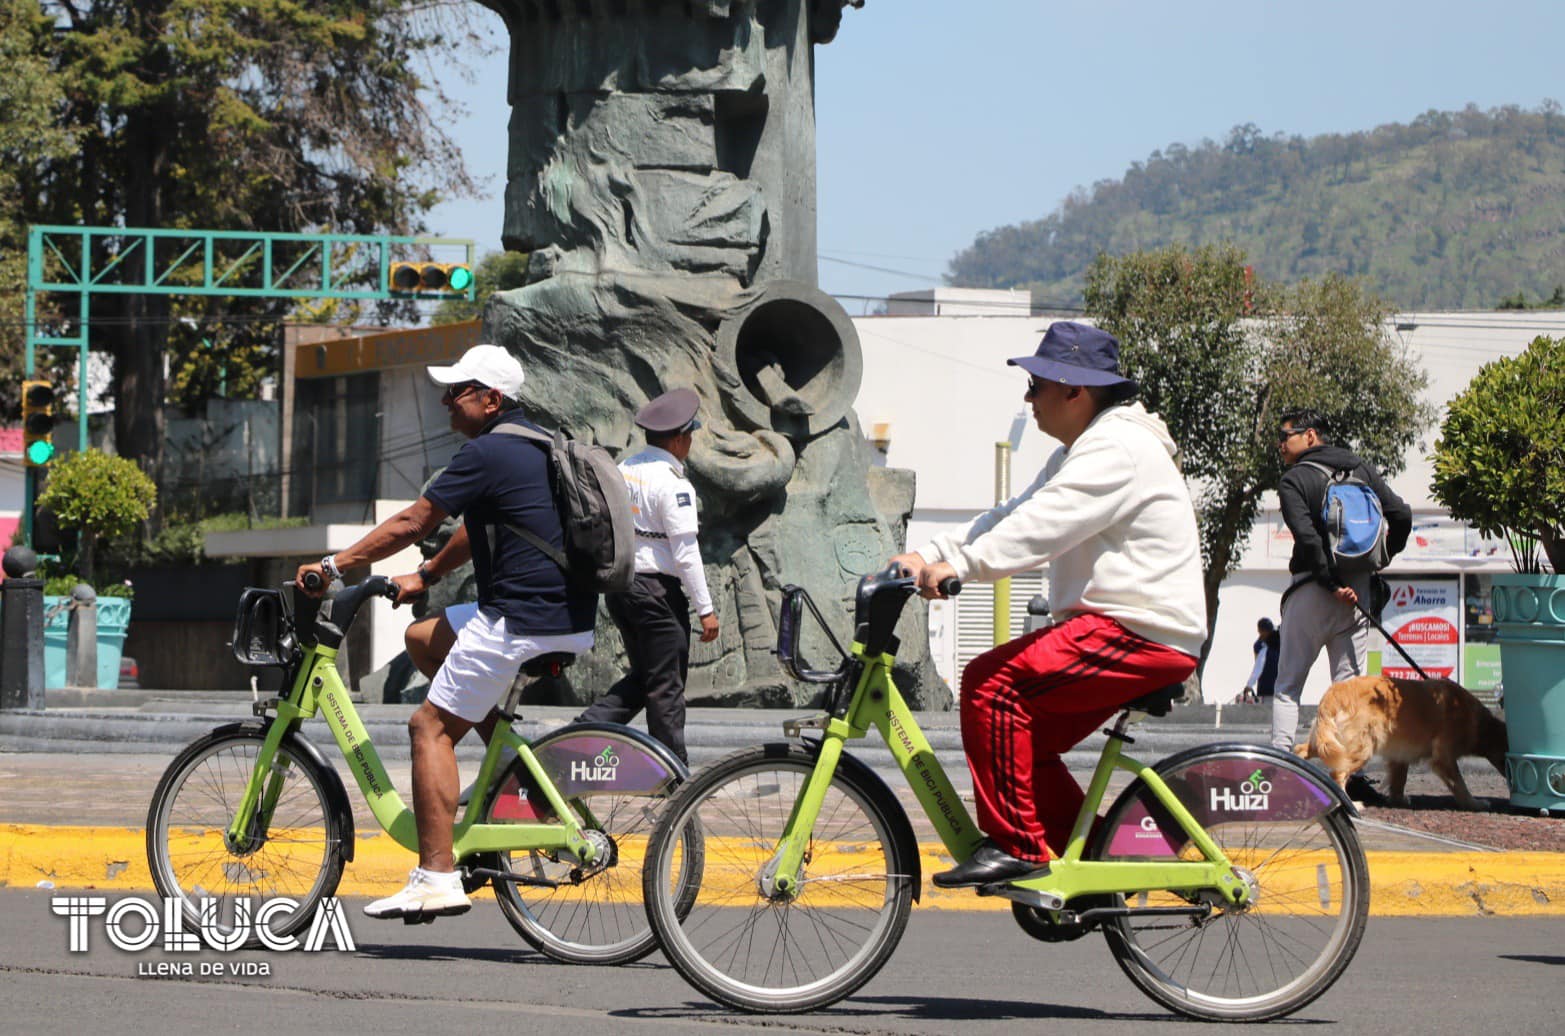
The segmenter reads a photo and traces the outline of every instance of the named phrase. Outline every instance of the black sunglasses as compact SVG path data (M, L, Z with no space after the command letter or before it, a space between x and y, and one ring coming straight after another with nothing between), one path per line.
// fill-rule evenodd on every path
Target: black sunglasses
M1035 396L1042 388L1046 383L1044 379L1037 378L1036 376L1029 376L1028 382L1024 397L1029 399Z
M441 397L441 402L453 402L472 390L483 390L487 387L477 382L468 382L447 386Z
M1278 442L1279 444L1287 442L1292 436L1303 434L1311 430L1308 428L1298 428L1279 432Z

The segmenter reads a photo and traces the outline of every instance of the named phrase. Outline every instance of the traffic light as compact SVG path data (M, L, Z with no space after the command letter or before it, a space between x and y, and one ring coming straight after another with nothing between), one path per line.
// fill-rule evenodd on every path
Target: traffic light
M48 381L40 380L25 380L22 386L22 418L24 438L24 454L27 467L40 467L48 464L55 457L56 449L52 441L55 420L53 410L56 399L55 387Z
M457 295L466 295L473 282L472 270L468 265L460 263L410 262L395 262L390 267L390 288L393 294L410 296L431 295L438 297L449 297Z

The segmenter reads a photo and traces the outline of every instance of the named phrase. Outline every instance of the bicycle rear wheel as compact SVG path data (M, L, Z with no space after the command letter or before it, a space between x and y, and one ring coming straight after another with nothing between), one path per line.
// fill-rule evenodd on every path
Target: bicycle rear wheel
M1239 909L1215 904L1210 915L1199 919L1125 916L1103 922L1111 953L1129 978L1149 996L1178 1013L1199 1019L1258 1021L1290 1014L1314 1000L1336 981L1353 957L1364 933L1369 905L1368 867L1350 818L1329 780L1293 757L1256 746L1211 746L1171 757L1154 768L1206 830L1249 885L1251 901ZM1139 779L1125 790L1106 815L1088 855L1101 860L1200 859L1200 854ZM1204 897L1160 893L1108 897L1111 905L1131 908L1185 906Z
M658 947L643 905L643 866L650 834L659 812L685 775L684 767L662 746L629 729L611 724L584 724L561 729L532 745L533 751L602 856L587 866L551 850L498 853L500 868L539 884L494 880L495 895L506 920L532 946L553 959L568 963L621 964L642 958ZM555 817L522 760L516 759L506 768L491 795L484 818L487 823L553 821ZM702 858L699 830L682 832L681 853L685 867L679 879L686 909L693 898Z
M721 1003L754 1012L798 1012L830 1004L852 993L875 975L896 948L909 916L914 877L899 863L911 849L897 845L897 829L883 797L853 771L840 767L827 791L804 861L796 894L767 893L767 870L795 805L815 766L815 755L798 746L770 745L735 753L699 773L675 795L653 834L645 876L646 909L666 955L690 984ZM703 833L706 857L694 905L682 913L680 879L683 867L680 832L693 825Z
M146 837L149 866L157 891L166 899L179 899L190 932L201 926L204 905L210 913L205 925L216 937L240 939L243 946L259 946L260 936L252 929L247 938L237 931L266 901L286 897L299 903L291 913L268 920L267 930L280 939L306 927L323 899L335 892L344 868L344 844L352 820L328 790L327 779L304 748L285 738L265 779L282 782L276 803L264 828L259 824L238 844L228 838L228 829L250 779L266 733L262 727L217 730L186 747L170 764L155 790L148 815Z

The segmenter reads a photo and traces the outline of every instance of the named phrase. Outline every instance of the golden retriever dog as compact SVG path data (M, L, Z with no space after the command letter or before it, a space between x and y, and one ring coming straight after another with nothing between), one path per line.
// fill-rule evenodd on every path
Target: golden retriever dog
M1479 811L1488 807L1472 797L1457 766L1460 757L1483 756L1503 774L1508 743L1506 725L1487 710L1471 693L1449 679L1408 679L1379 676L1360 676L1331 685L1320 703L1308 743L1297 747L1295 753L1306 759L1319 759L1340 786L1375 755L1383 757L1388 766L1390 804L1406 807L1405 787L1409 766L1424 759L1451 790L1460 808Z

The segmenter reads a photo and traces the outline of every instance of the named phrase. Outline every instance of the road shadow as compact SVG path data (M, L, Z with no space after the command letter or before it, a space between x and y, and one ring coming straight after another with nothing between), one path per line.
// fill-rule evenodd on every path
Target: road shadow
M807 1022L830 1025L833 1020L868 1018L891 1022L1053 1021L1177 1022L1186 1020L1168 1011L1108 1011L1071 1005L1042 1002L935 996L924 997L852 996L844 1001L815 1013L788 1015L801 1028L811 1027ZM736 1013L702 1001L692 1001L679 1007L609 1011L610 1016L641 1020L688 1019L702 1018L729 1021L760 1017ZM1331 1020L1288 1018L1270 1024L1335 1024Z
M528 948L508 949L462 946L415 944L374 944L358 940L355 954L371 959L398 960L472 962L485 962L506 964L523 963L538 965L556 965L568 968L575 968L580 966L555 960L537 951ZM667 966L655 960L644 960L615 966L620 969L663 969Z
M1501 954L1499 959L1556 966L1565 966L1565 956L1533 954Z

